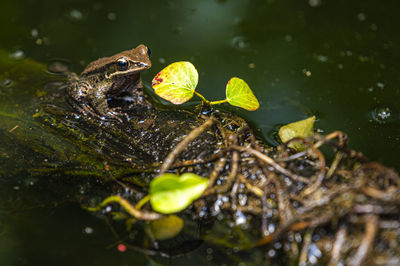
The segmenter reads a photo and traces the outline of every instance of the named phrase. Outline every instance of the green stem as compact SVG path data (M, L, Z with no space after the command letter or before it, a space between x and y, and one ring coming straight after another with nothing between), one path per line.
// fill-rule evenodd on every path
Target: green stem
M210 104L210 101L209 101L202 95L196 91L194 91L195 94L202 99L205 103Z
M132 216L138 219L143 220L148 220L146 221L159 219L163 216L161 214L153 212L147 212L138 210L137 208L132 205L125 199L119 196L114 195L116 196L111 196L105 199L101 204L96 207L83 207L89 211L100 211L102 207L106 206L107 205L112 202L115 202L119 204L126 211ZM139 208L150 199L150 195L146 195L137 205Z
M151 196L149 195L147 195L139 201L136 205L135 208L138 210L140 210L143 205L149 201Z
M212 105L224 103L228 101L229 100L226 99L222 100L209 102L210 105Z

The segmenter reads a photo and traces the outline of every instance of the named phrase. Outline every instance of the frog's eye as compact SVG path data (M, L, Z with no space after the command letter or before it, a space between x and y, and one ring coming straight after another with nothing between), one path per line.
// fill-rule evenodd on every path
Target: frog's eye
M147 55L150 56L151 55L151 51L150 48L147 47Z
M129 61L128 59L123 57L123 58L118 59L116 65L117 63L117 68L119 71L123 71L128 69L129 65Z

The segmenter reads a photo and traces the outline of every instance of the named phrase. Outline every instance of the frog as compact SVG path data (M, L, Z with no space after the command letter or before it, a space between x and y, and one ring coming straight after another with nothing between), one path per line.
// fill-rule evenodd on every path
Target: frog
M144 101L143 92L143 84L140 77L140 73L151 67L150 50L147 46L140 44L135 48L123 51L112 56L100 58L88 64L79 76L75 72L68 75L67 93L81 112L95 116L102 119L114 118L121 121L121 114L117 108L110 108L108 99L115 97L124 93L129 93L131 101L135 101L139 104Z

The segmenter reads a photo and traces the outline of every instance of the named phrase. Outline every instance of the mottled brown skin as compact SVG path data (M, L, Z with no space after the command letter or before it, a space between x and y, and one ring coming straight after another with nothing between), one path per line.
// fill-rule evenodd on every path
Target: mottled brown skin
M89 64L79 76L72 74L69 77L68 92L72 99L79 104L81 111L104 118L111 117L118 118L118 113L114 110L109 108L107 98L119 95L127 91L132 95L135 95L135 99L139 101L143 98L142 83L140 77L140 72L148 69L152 66L149 57L150 51L146 46L141 44L134 49L124 51L110 57L101 58Z

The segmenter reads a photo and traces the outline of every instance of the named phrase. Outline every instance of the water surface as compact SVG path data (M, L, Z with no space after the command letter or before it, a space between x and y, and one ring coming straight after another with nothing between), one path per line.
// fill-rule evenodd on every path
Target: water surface
M326 133L336 130L344 131L349 135L351 148L361 151L369 158L400 170L397 153L400 148L400 79L398 73L400 58L399 49L400 37L396 25L400 24L398 12L400 5L397 1L366 0L362 1L285 0L247 1L212 0L172 1L74 1L70 0L50 1L5 1L0 2L1 22L0 100L3 112L15 114L30 119L38 102L38 93L47 82L60 78L45 71L54 61L66 64L72 71L79 72L92 60L134 47L143 42L152 49L153 68L142 76L147 87L156 73L171 62L190 60L200 72L199 89L208 99L223 99L226 81L234 75L245 79L260 100L261 108L254 113L233 109L248 119L263 139L276 146L275 132L280 125L315 115L318 119L316 126L319 131ZM0 261L2 265L43 265L47 264L68 265L136 265L151 264L150 259L136 252L120 253L114 247L115 239L105 222L82 210L78 204L69 202L67 193L51 191L52 186L35 185L41 183L24 176L10 179L13 169L2 168L0 178ZM206 245L186 256L193 258L206 258L210 264L220 265L224 256L206 256L210 251ZM13 144L2 142L0 146L1 156L0 163L11 159L4 156L6 152L17 158L18 150L13 150ZM2 136L12 133L13 125L0 122ZM172 261L173 265L186 262L184 257ZM29 68L24 59L41 66ZM14 167L21 167L16 159Z

